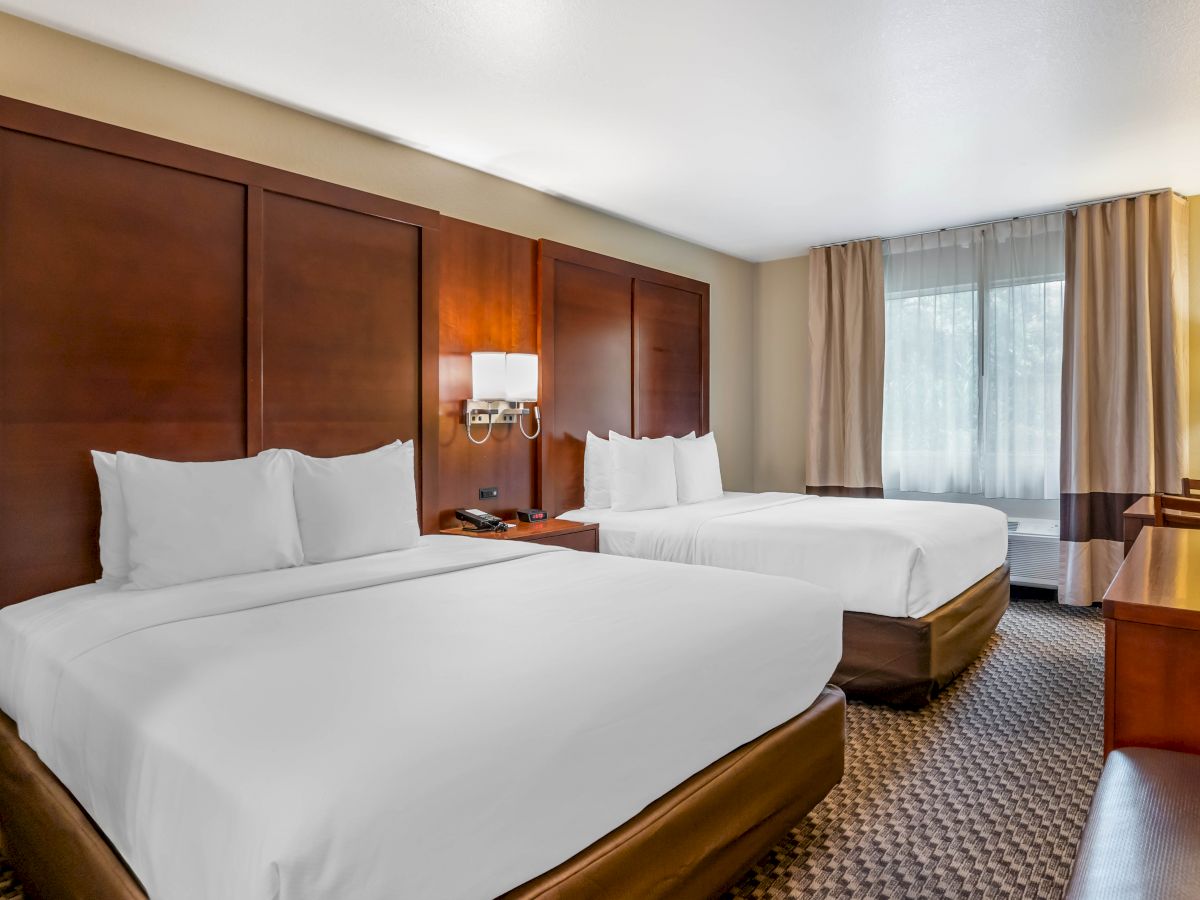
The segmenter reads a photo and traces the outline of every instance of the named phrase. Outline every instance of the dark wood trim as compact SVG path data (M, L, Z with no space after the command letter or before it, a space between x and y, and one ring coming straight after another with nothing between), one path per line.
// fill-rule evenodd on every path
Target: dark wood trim
M264 222L263 188L248 185L246 206L246 452L249 457L263 451L264 408L263 389L264 288L263 283Z
M630 277L700 294L707 297L709 292L709 284L688 277L674 274L617 258L548 240L542 238L539 242L540 256Z
M1117 651L1117 633L1116 622L1110 618L1106 618L1104 623L1105 627L1105 670L1104 674L1105 686L1104 741L1104 753L1106 757L1113 748L1115 729L1115 663Z
M438 529L439 513L437 500L439 469L439 346L439 265L440 233L436 223L421 229L421 251L420 274L421 383L419 405L421 452L417 454L418 507L423 532L432 533Z
M710 415L711 396L710 391L710 349L711 345L710 330L710 285L704 284L700 292L702 299L701 348L701 421L700 434L711 432Z
M549 433L546 428L547 412L553 408L548 398L548 392L551 388L552 379L547 376L549 371L544 354L543 336L540 267L538 241L531 241L530 252L530 263L533 274L535 334L534 351L538 354L539 362L538 408L541 415L541 427L533 456L532 485L532 502L534 508L543 508L543 451L548 442L545 435Z
M634 276L630 281L630 293L629 300L631 315L630 352L632 378L630 384L631 436L638 436L642 434L642 425L645 419L642 401L642 368L639 361L642 347L643 334L641 310L638 300L638 279Z
M555 509L557 498L553 489L548 487L547 474L552 471L551 448L553 435L557 434L556 423L555 381L553 377L555 358L553 335L555 324L554 305L553 300L555 288L555 266L546 264L543 254L551 243L541 239L536 246L537 261L535 267L537 306L537 350L539 357L540 392L542 400L542 430L537 454L536 501L538 507L548 509L551 515L555 515L562 510Z
M201 148L192 146L7 97L0 97L0 127L229 181L399 221L425 228L436 228L438 213L419 206Z

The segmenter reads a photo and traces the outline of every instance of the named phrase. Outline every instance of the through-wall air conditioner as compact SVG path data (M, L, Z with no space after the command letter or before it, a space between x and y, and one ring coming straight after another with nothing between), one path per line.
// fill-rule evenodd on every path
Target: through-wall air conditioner
M1009 518L1008 550L1007 559L1010 569L1011 584L1056 589L1058 584L1059 564L1059 523L1053 520L1023 517Z

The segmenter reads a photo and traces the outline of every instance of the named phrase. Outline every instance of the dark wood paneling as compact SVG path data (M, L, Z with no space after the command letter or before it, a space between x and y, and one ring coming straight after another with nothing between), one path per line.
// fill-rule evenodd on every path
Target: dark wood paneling
M437 476L438 214L408 204L0 97L0 606L97 577L99 501L88 449L122 449L180 460L234 458L275 442L330 455L365 449L395 438L418 438L419 496L434 497ZM432 502L422 520L427 530L437 521Z
M97 547L99 500L89 449L125 450L185 460L237 457L245 452L244 257L245 188L241 185L11 131L0 131L0 550L0 603L92 580L99 575Z
M634 370L637 376L634 392L633 430L635 436L659 437L665 435L681 436L694 429L707 431L707 411L704 356L707 345L707 307L701 294L637 278L634 283Z
M0 97L0 126L13 131L42 136L66 143L246 185L254 185L265 189L406 222L427 229L437 229L439 213L422 207L245 160L5 97Z
M544 428L540 460L543 504L552 515L583 505L583 445L588 431L604 436L611 430L640 437L708 431L708 284L549 241L539 242L540 351L543 367Z
M497 426L487 442L478 446L467 440L462 419L462 403L471 396L471 351L537 352L537 307L535 291L536 243L530 239L443 216L440 227L440 375L438 512L441 528L454 525L453 509L473 506L506 518L515 515L515 509L536 504L537 442L524 439L517 426ZM478 500L478 488L496 486L501 494L494 500ZM528 422L525 429L533 432L533 424Z
M419 307L420 229L404 223L270 192L264 193L263 312L263 442L268 447L289 447L321 457L363 451L419 433Z
M553 386L544 420L543 451L551 461L543 466L543 500L552 516L583 505L583 458L587 431L606 437L610 429L626 435L632 432L632 281L627 276L543 256L542 355Z

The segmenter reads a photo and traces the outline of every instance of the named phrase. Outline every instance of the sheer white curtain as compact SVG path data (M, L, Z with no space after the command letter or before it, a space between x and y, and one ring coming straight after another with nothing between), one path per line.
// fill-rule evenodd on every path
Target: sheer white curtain
M980 493L988 497L1051 499L1058 497L1063 278L1064 274L1063 214L1059 213L888 240L884 244L885 331L883 474L885 488L900 491Z

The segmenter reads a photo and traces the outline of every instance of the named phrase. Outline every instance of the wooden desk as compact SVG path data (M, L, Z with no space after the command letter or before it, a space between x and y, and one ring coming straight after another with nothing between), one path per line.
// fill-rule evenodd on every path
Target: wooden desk
M1154 502L1152 496L1146 496L1137 500L1123 512L1123 520L1124 554L1128 556L1136 539L1144 526L1154 525Z
M1106 634L1105 701L1105 753L1122 746L1141 746L1200 753L1200 530L1150 527L1144 527L1103 599Z

